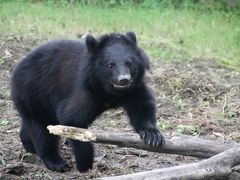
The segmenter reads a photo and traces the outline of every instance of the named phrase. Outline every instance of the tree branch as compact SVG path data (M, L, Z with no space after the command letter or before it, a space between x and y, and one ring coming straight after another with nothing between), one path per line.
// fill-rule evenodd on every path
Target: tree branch
M151 180L174 179L209 179L215 177L225 177L224 179L232 173L236 164L240 163L240 146L236 146L217 155L213 156L213 157L206 160L201 161L198 163L194 163L183 165L166 168L159 169L131 174L119 176L100 178L102 180L138 180L142 179L147 180ZM235 176L233 177L237 179L239 179L240 178L239 174Z
M96 130L89 130L72 127L59 125L54 126L48 126L50 133L64 137L82 141L87 141L106 144L111 144L116 145L122 147L130 147L149 151L154 152L174 154L188 155L193 156L207 158L217 154L226 150L233 147L233 144L226 144L211 140L203 140L203 139L190 136L180 136L174 137L170 139L166 139L166 143L164 147L158 147L158 148L145 145L143 141L139 138L138 134L134 133L121 132L111 132Z

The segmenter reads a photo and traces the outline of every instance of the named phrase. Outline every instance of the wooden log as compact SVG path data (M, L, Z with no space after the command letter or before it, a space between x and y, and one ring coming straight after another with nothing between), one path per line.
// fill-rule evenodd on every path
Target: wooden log
M155 169L150 171L140 172L126 175L110 177L100 178L100 180L142 180L140 179L149 180L178 179L182 179L186 180L187 179L191 180L198 179L211 179L213 178L218 179L222 178L227 179L227 176L231 175L235 167L239 169L236 165L240 163L240 145L232 148L210 158L206 160L203 160L197 163L194 163L166 168L159 169ZM240 178L239 173L236 177L235 175L234 178L238 179Z
M180 136L174 137L170 139L166 139L166 143L164 147L152 147L147 145L139 138L138 134L134 133L124 132L112 132L96 130L89 130L72 127L59 125L54 126L48 126L50 133L64 137L82 141L87 141L99 143L116 145L122 147L130 147L149 151L154 152L186 155L207 158L217 154L226 150L233 147L235 145L233 144L220 143L219 141L207 140L190 136Z

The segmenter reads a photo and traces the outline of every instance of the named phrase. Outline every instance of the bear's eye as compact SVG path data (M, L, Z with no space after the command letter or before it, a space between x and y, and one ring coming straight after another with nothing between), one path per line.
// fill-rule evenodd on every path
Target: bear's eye
M116 65L113 63L111 63L107 65L107 68L111 69Z
M132 62L131 61L127 61L126 63L125 61L125 65L128 67L131 67L132 66Z

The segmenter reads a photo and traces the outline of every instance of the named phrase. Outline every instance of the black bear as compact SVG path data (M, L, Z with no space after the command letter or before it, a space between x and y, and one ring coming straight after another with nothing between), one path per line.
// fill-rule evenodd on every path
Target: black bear
M138 47L135 33L129 32L125 34L114 33L103 35L97 38L90 35L86 37L85 42L78 40L58 40L47 43L37 48L23 59L18 65L15 70L12 77L12 97L14 104L22 119L20 137L23 145L27 152L36 153L42 160L48 169L53 170L62 171L66 169L68 165L58 152L58 145L59 137L49 134L46 127L49 125L54 125L58 124L77 127L86 128L104 111L111 108L123 107L129 116L130 122L134 129L140 136L146 144L153 146L160 146L164 144L164 138L160 133L156 126L156 105L154 97L144 81L144 75L149 66L149 59L142 49ZM82 172L92 168L94 154L93 145L88 142L83 142L71 140L69 141L75 156L77 169Z

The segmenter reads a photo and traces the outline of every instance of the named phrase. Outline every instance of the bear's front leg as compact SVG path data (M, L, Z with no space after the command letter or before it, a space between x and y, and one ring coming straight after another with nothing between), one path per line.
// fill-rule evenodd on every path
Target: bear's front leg
M131 124L135 130L137 132L147 145L156 146L161 146L165 144L164 138L161 134L159 130L156 125L156 102L150 90L145 86L143 86L137 91L130 96L124 105L124 107L128 114L130 121Z
M60 103L58 109L58 117L60 124L70 126L82 128L86 128L87 129L90 124L94 121L97 116L101 114L102 110L101 111L101 107L88 93L80 92ZM90 169L92 169L93 165L94 153L94 149L92 143L88 142L83 142L75 140L70 140L70 143L75 156L77 169L81 172L84 172Z

